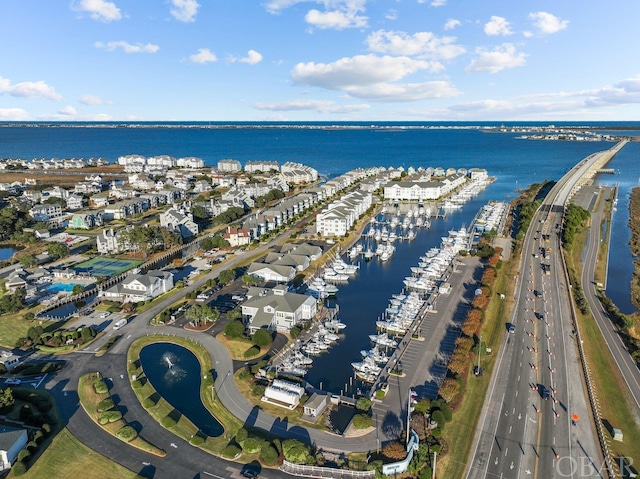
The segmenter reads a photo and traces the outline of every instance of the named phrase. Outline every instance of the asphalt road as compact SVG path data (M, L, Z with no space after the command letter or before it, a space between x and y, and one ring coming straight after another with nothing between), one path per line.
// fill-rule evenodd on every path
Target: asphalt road
M514 313L510 321L516 326L513 334L505 332L494 374L489 387L467 474L467 479L490 478L531 478L601 477L602 459L584 386L573 329L570 290L561 256L560 227L562 223L563 208L577 183L606 152L592 155L583 160L554 186L533 218L523 242L520 274L513 279L517 281ZM571 419L575 413L582 419L575 422ZM593 467L575 467L584 463Z
M601 241L601 226L605 201L600 201L598 210L592 212L590 231L585 245L583 262L582 283L583 290L593 316L612 355L627 385L636 406L631 408L636 419L640 424L640 370L630 355L609 317L603 309L597 295L597 289L594 279L598 251Z

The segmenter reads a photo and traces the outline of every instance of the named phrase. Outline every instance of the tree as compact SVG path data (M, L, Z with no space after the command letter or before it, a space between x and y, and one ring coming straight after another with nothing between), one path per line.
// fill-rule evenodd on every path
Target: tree
M204 305L194 304L184 315L197 326L203 323L214 322L218 320L220 316L220 314L217 308L212 308L206 304Z
M201 221L207 218L208 216L206 210L203 206L199 205L196 205L191 208L191 214L192 214L195 221Z
M358 399L356 403L356 407L358 410L365 411L365 412L370 410L372 403L372 401L368 398L363 396Z
M35 256L32 254L25 254L18 257L18 260L22 266L27 267L31 267L37 264L37 260Z
M460 384L455 379L451 378L446 378L440 388L439 393L446 401L450 401L454 399L458 394L460 390Z
M232 338L238 338L244 335L245 328L244 324L240 321L235 320L225 325L224 332L226 335Z
M236 276L236 274L235 270L222 270L218 276L218 280L221 284L225 285L230 283L235 280Z
M262 282L257 278L249 274L243 274L242 279L243 283L249 286L256 286Z
M405 446L401 443L397 441L393 441L388 444L384 447L382 451L383 455L390 459L395 460L401 460L405 458L407 454Z
M5 390L0 389L0 409L4 408L2 407L12 406L15 402L11 388L8 387L4 389Z
M55 258L64 258L70 255L70 250L68 246L64 244L60 243L52 243L48 248L48 254Z
M255 345L261 348L270 346L272 342L272 337L270 332L265 329L260 329L254 333L252 340Z
M236 307L236 308L233 309L227 312L226 315L227 319L231 321L241 319L242 317L242 313L240 309Z
M72 294L75 295L82 293L84 290L84 286L80 284L75 284L72 289Z

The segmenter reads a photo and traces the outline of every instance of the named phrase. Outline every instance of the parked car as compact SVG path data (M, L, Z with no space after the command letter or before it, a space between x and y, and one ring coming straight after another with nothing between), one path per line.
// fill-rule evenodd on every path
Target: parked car
M21 384L21 380L16 378L8 378L5 380L5 384L8 385L17 385Z

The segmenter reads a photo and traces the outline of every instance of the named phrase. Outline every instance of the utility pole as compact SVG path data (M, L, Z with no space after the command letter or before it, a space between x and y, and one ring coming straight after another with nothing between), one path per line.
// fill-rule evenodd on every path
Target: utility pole
M409 391L407 403L407 425L406 442L407 447L409 443L410 425L411 404L411 398L410 389Z

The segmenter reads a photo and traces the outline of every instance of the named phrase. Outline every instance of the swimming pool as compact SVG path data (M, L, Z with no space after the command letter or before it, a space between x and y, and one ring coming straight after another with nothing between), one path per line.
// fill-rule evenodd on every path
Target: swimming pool
M72 292L73 288L76 284L80 284L80 283L63 282L56 282L46 287L47 291L54 292Z

